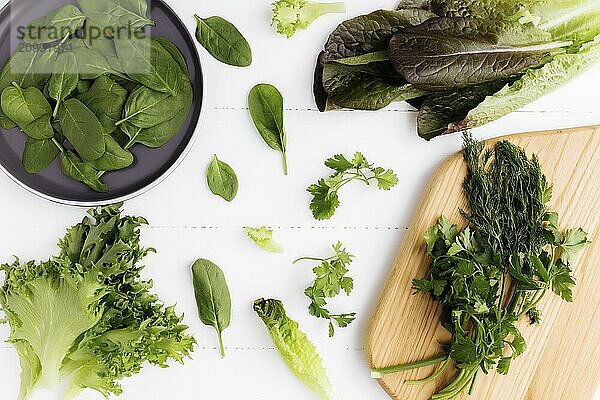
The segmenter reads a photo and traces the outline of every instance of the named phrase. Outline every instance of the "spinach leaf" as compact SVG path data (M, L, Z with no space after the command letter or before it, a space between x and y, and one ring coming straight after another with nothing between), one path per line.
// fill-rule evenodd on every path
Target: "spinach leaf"
M262 138L267 144L271 148L282 153L284 166L284 174L288 175L287 157L286 148L287 142L286 133L284 127L284 118L283 111L284 107L282 94L275 87L269 84L258 84L250 92L248 99L248 105L250 114L255 125Z
M222 335L223 331L230 325L231 315L231 299L230 294L223 271L216 264L204 259L199 259L193 264L192 269L193 281L197 306L201 321L206 325L214 327L218 335L220 349L222 357L225 357Z
M350 108L366 110L377 110L385 107L395 102L423 96L428 93L409 84L393 70L392 66L387 62L380 62L363 65L346 65L335 62L326 63L323 70L323 81L322 85L328 97L336 106Z
M120 27L127 27L136 30L148 25L154 26L155 22L147 18L148 0L104 0L100 1L94 0L78 0L79 5L86 16L95 24L104 30L107 29L111 30Z
M158 92L144 86L137 88L129 97L124 107L123 118L116 123L119 125L125 122L129 122L138 127L143 128L149 128L170 120L176 116L189 102L189 97L185 92L191 92L191 84L186 76L180 79L181 88L180 86L181 95L173 96L162 92Z
M14 85L3 90L1 97L1 103L2 109L6 116L16 123L25 134L34 139L40 140L53 138L54 134L50 121L52 110L50 105L40 90L34 87L23 89L15 83Z
M223 18L216 16L205 18L201 18L197 15L195 15L197 23L196 37L198 41L214 58L223 63L234 66L246 67L252 64L252 51L247 41L237 28L232 24Z
M25 169L29 174L38 173L46 169L56 158L60 154L60 150L53 140L54 139L47 139L39 140L28 138L26 142L22 161ZM55 138L59 143L63 140L61 136L56 134Z
M84 25L86 17L78 8L71 4L67 4L54 10L44 16L31 21L27 28L23 39L26 43L37 44L54 42L74 33Z
M90 32L93 26L87 23L84 29L83 37L81 40L84 46L90 49L96 50L100 52L108 62L109 66L116 71L123 72L123 68L117 56L115 47L114 40L103 35L97 36L97 32Z
M188 67L185 59L181 52L174 43L167 39L163 37L158 37L153 39L165 49L173 58L179 65L184 73L188 73Z
M108 191L108 187L105 183L101 182L98 176L99 171L95 170L89 163L82 161L73 151L69 150L60 154L60 159L61 171L66 176L85 184L93 190L97 192L103 193Z
M101 157L94 161L90 161L90 165L95 169L101 171L114 171L126 168L132 165L134 161L134 157L130 151L122 148L116 140L111 135L105 135L104 137L106 149L105 153Z
M91 161L99 159L106 152L106 147L104 137L105 133L98 119L92 111L77 99L72 98L63 102L59 110L59 118L62 132L84 161Z
M106 74L114 74L121 75L111 67L103 54L96 49L82 47L78 47L73 50L73 53L76 57L79 73L82 79L95 79Z
M179 91L180 85L179 81L183 78L181 69L178 64L171 55L161 44L154 40L150 39L124 38L120 38L115 41L116 52L119 60L125 71L130 77L149 88L159 92L163 92L176 96Z
M121 117L122 111L128 96L128 92L113 80L107 76L100 76L94 83L90 90L85 93L78 95L76 98L89 108L98 118L103 127L106 134L111 134L118 128L114 125Z
M77 71L77 61L75 57L72 53L62 53L56 60L51 78L48 83L48 93L50 97L56 100L56 104L53 116L56 117L59 107L63 100L67 97L76 89L79 82L79 75Z
M213 159L209 166L207 173L207 181L209 188L213 194L219 196L230 203L233 200L237 194L238 190L238 179L233 169L226 163L218 159L215 154Z
M44 73L51 69L41 69L39 61L48 60L49 63L54 53L49 51L43 53L29 52L17 52L10 58L3 68L0 74L0 92L9 87L14 83L23 88L35 87L42 88L48 79L50 74ZM16 127L17 125L7 117L5 113L0 108L0 126L5 129L11 129ZM46 66L45 62L43 65Z
M532 26L525 26L519 23L480 20L475 18L433 18L420 25L402 30L394 35L390 42L389 49L390 59L396 70L410 83L426 90L437 91L452 90L506 78L520 73L528 68L542 65L549 55L554 54L573 43L552 41L551 35Z
M73 93L75 96L88 92L91 88L94 82L95 81L80 79L77 84L76 88L74 89Z

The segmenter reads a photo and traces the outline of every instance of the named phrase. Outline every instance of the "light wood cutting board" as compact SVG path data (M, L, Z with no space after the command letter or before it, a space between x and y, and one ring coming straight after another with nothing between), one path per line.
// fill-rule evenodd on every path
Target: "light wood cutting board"
M600 126L520 134L496 139L488 142L506 139L538 155L545 174L554 186L554 198L550 206L560 214L561 227L582 227L588 232L593 243L580 256L574 267L577 283L574 293L574 303L567 303L551 294L541 306L542 324L530 327L526 322L520 325L528 345L526 352L513 363L508 377L493 373L487 375L479 374L471 400L592 400L600 388ZM466 202L462 193L462 184L467 170L459 152L443 163L432 179L406 235L368 330L365 349L370 366L378 368L416 361L442 354L438 341L447 342L450 336L440 324L440 308L425 294L412 296L411 278L426 276L429 264L424 248L423 233L443 214L458 223L464 223L459 214L459 208L465 207ZM432 373L437 365L420 370L384 376L379 382L392 398L402 400L425 400L454 377L456 370L449 371L435 382L422 386L406 386L403 380L423 378ZM464 394L460 399L470 398Z

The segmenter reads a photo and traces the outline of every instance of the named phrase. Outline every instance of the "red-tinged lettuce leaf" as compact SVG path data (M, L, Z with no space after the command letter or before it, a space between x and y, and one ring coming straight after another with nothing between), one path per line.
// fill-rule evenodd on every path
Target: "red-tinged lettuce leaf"
M600 61L600 41L582 49L578 54L565 54L559 55L541 68L527 71L524 76L512 84L506 86L493 95L488 97L480 104L469 112L466 118L459 122L450 125L448 133L458 132L481 126L505 116L512 112L517 110L553 91L575 78Z
M419 114L417 120L418 133L420 137L430 140L438 136L450 133L449 127L457 121L461 121L468 115L469 111L478 106L488 96L490 96L502 89L507 81L497 81L486 84L476 86L452 92L444 92L436 93L426 97L423 102L419 105Z
M405 10L380 10L369 14L356 17L340 24L331 34L318 58L315 73L314 88L315 100L320 111L325 111L328 103L327 95L322 86L322 79L323 67L325 63L338 59L356 56L377 51L386 50L392 35L400 29L410 26L419 24L436 15L425 10L417 9L407 9Z
M506 78L522 72L526 69L542 65L550 55L572 43L566 42L553 42L549 34L530 25L526 26L516 23L494 21L493 23L473 18L444 18L432 18L421 25L404 29L392 37L389 48L390 60L396 70L410 83L422 89L432 91L445 91L458 89Z
M409 84L396 73L388 62L381 62L352 66L331 62L325 64L322 76L324 90L331 102L340 107L365 110L377 110L385 107L394 102L420 97L428 93L420 90Z

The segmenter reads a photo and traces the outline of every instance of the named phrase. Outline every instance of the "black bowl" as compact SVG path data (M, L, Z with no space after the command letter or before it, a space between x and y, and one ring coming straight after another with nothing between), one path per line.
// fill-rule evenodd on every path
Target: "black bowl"
M48 169L38 174L28 174L22 165L22 157L26 136L17 129L9 131L0 130L0 168L18 184L33 193L46 199L69 205L88 206L102 205L126 200L141 194L155 186L168 176L179 164L187 154L191 148L203 105L204 87L203 75L195 42L184 24L172 9L161 0L152 0L149 5L151 16L157 25L149 30L151 36L163 36L175 43L186 59L194 91L194 100L190 114L178 135L160 149L150 149L138 144L131 149L136 159L134 165L124 170L108 173L102 178L109 186L109 193L98 193L62 175L57 159ZM67 3L65 0L12 0L0 12L0 35L3 39L0 43L0 68L5 65L13 52L10 38L18 37L18 26L27 26L31 20ZM67 1L75 5L77 1Z

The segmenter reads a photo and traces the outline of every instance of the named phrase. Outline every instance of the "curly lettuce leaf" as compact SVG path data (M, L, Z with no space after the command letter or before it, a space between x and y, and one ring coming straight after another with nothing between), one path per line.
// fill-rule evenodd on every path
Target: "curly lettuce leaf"
M275 253L283 253L284 251L281 245L273 240L273 230L263 226L258 228L247 227L246 230L248 237L257 245L264 250L268 252Z
M600 60L600 42L597 41L575 54L564 54L556 56L553 60L540 68L527 71L522 78L512 84L507 85L494 95L488 97L474 109L470 111L464 120L450 125L447 134L481 126L505 116L527 105L560 87L578 76Z
M275 345L281 354L289 369L306 385L323 399L327 400L333 398L333 390L322 361L321 357L317 354L315 346L309 341L305 333L300 330L297 323L288 317L281 301L271 299L267 300L259 299L254 302L254 309L265 324L272 338Z

